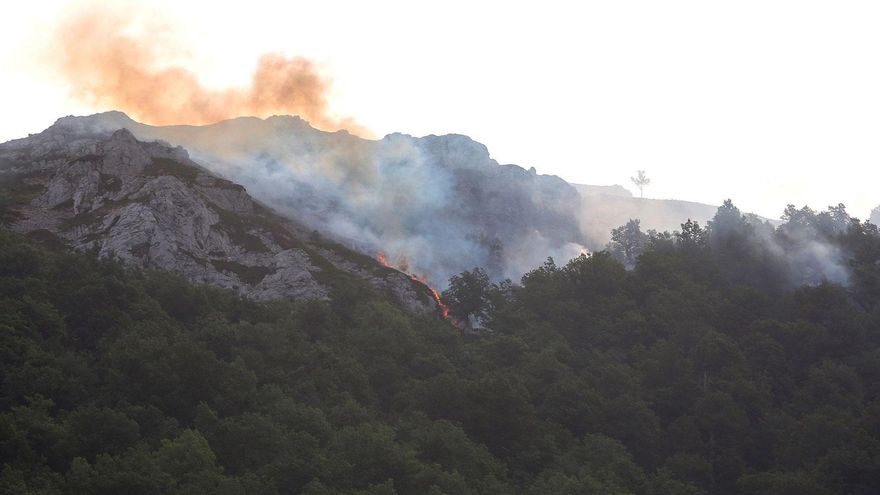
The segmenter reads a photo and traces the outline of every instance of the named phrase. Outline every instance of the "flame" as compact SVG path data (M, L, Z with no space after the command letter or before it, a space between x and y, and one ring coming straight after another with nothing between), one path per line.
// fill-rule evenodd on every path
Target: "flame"
M378 261L381 266L388 268L393 268L387 261L384 253L383 252L379 252L376 256L376 260Z
M451 321L449 317L449 309L447 305L443 303L437 291L432 287L423 282L422 282L429 290L438 306L442 317L447 320ZM419 281L419 279L414 277L410 275L413 279Z
M436 289L429 285L425 274L417 275L406 272L407 265L405 261L402 267L399 262L397 266L391 265L388 261L385 254L381 251L376 254L376 259L379 264L384 267L398 270L407 275L410 279L423 285L427 288L435 301L443 319L451 322L454 326L458 326L455 321L451 320L449 316L449 308L441 299Z

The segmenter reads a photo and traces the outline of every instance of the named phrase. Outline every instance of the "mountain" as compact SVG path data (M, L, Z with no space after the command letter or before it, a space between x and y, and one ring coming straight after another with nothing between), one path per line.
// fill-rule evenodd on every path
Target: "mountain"
M413 277L378 264L375 260L332 242L291 219L280 216L250 196L244 187L214 175L192 160L184 149L161 142L140 142L125 128L108 132L68 126L61 122L41 133L0 145L0 191L4 200L0 221L16 231L139 266L167 269L198 283L234 289L251 298L261 300L283 298L295 300L325 299L334 291L356 288L388 292L411 312L424 313L438 310L432 291Z
M485 306L487 331L466 337L438 319L415 316L366 291L306 304L257 302L217 288L191 286L179 277L157 270L120 270L117 264L85 254L53 251L10 231L0 233L0 494L92 494L357 495L402 494L863 495L880 493L880 238L877 228L853 221L842 209L791 211L782 225L764 230L730 203L721 206L709 232L693 228L646 243L630 271L607 253L579 257L563 265L548 262L524 277L519 287L473 284L463 302ZM819 256L852 273L845 286L813 278Z
M789 209L778 227L743 214L729 200L719 207L708 230L690 223L675 235L647 235L632 227L606 251L557 264L549 259L513 284L492 284L481 270L463 273L452 282L449 314L479 315L482 332L468 337L429 313L444 310L420 281L327 239L313 223L327 207L327 219L372 204L398 208L369 226L391 241L450 221L428 217L413 226L404 219L436 212L424 198L448 192L444 208L460 225L514 237L528 225L540 226L543 239L560 239L581 210L562 210L591 195L628 206L664 204L628 197L616 188L578 188L531 170L494 164L480 145L463 137L387 137L358 151L383 157L377 169L327 158L362 146L313 148L316 176L293 182L289 164L277 162L279 186L263 192L289 205L282 216L252 197L244 186L210 172L245 160L233 157L220 164L121 128L88 128L89 119L63 119L42 133L0 145L0 225L0 236L0 493L448 494L569 493L694 494L880 494L880 234L875 226L854 221L842 207ZM253 124L262 142L266 125L296 126L296 120L244 120L223 124L240 131ZM424 255L460 247L434 236ZM355 198L357 185L378 184L382 194ZM257 156L252 170L257 177L272 169ZM409 196L432 184L439 174L453 182ZM216 132L229 141L251 139L230 131ZM320 138L347 142L352 138L340 132ZM78 251L51 249L53 243L74 246ZM633 257L630 271L615 256ZM468 176L482 189L468 192ZM507 244L497 252L509 264Z
M568 183L558 177L538 174L535 169L501 164L492 159L485 146L463 135L413 137L395 133L378 140L363 139L342 131L330 133L317 130L298 117L276 116L265 119L243 117L204 126L150 126L136 122L119 111L86 116L60 118L52 128L73 135L108 135L125 128L142 141L159 140L183 147L212 173L243 186L257 200L298 223L304 232L316 231L335 242L370 257L381 257L390 265L418 275L437 287L445 287L451 276L474 267L484 267L492 280L517 279L550 256L563 262L588 250L602 250L610 239L610 230L639 217L643 230L677 230L688 218L703 224L715 214L716 206L682 201L635 198L622 186L592 186Z
M872 210L870 217L870 222L874 224L875 225L880 225L880 205Z
M415 137L395 133L378 140L361 139L344 131L330 133L317 130L298 117L279 116L262 119L244 117L205 126L177 126L155 127L137 123L118 111L84 117L65 117L55 124L78 132L110 132L125 127L141 140L160 139L186 148L211 171L246 187L257 199L350 247L372 256L381 251L391 264L425 276L434 285L443 286L452 275L479 265L487 269L493 279L517 278L549 256L566 260L584 251L585 239L580 230L580 197L574 187L557 177L542 175L515 165L500 165L491 158L485 146L461 135Z

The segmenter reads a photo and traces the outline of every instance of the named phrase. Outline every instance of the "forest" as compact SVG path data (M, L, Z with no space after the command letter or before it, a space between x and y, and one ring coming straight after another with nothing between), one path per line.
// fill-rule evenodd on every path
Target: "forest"
M636 219L614 231L608 249L558 264L551 258L516 282L492 283L480 267L455 276L443 295L459 327L436 316L413 316L396 307L389 298L355 282L337 289L328 301L260 303L244 299L229 291L193 285L168 272L129 268L119 262L65 249L49 236L0 233L0 492L12 494L573 494L686 494L812 495L880 493L880 233L875 225L850 218L842 204L822 212L789 206L778 226L744 215L728 200L706 226L689 221L677 232L642 232Z

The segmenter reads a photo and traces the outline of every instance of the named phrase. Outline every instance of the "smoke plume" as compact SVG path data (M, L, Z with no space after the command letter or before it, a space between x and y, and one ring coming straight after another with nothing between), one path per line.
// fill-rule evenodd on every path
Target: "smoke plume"
M460 135L414 137L395 133L378 140L365 140L346 132L321 132L297 117L275 116L264 119L244 117L204 126L150 126L137 123L118 111L90 116L61 118L57 124L81 132L110 132L125 127L142 140L161 140L185 147L196 161L215 173L245 186L256 199L328 238L372 256L382 251L388 264L425 279L433 286L442 290L451 276L474 267L483 267L493 280L515 279L550 257L563 262L585 251L576 216L581 204L577 191L562 180L513 165L499 165L482 144Z
M142 125L115 111L65 123L110 131L125 127L144 140L160 139L186 147L203 166L245 186L258 199L332 239L369 254L385 251L389 263L424 278L442 290L451 275L481 265L494 279L517 278L550 256L564 261L584 251L575 213L580 206L578 193L563 181L514 166L499 166L483 146L463 136L428 136L421 139L395 133L377 141L357 138L366 132L349 121L335 119L327 110L328 83L310 60L272 55L260 57L248 87L216 90L205 86L193 70L171 24L159 16L147 16L140 8L137 16L100 4L81 4L61 21L51 38L50 61L79 99L95 106L120 110L151 126ZM326 131L344 129L351 132L320 132L312 127Z
M328 114L327 95L329 83L319 72L313 62L301 57L288 58L277 54L266 54L260 57L248 87L220 89L207 88L192 71L179 64L186 52L174 38L174 27L161 17L140 15L136 20L131 14L105 5L79 4L64 17L50 38L49 62L70 86L74 97L93 106L121 110L141 121L157 125L182 124L202 125L244 115L265 117L276 114L299 115L317 128L328 130L345 129L362 136L367 132L349 119L336 119Z

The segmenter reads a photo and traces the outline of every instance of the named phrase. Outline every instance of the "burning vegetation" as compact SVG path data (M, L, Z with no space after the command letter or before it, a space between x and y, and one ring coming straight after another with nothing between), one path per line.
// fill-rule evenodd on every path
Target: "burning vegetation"
M386 256L383 252L377 252L376 257L377 262L384 267L394 269L400 271L405 274L411 279L421 284L426 287L436 303L441 317L457 326L454 320L450 319L448 306L442 301L437 290L428 283L426 275L416 275L408 272L408 263L405 259L398 262L393 265L389 262Z

